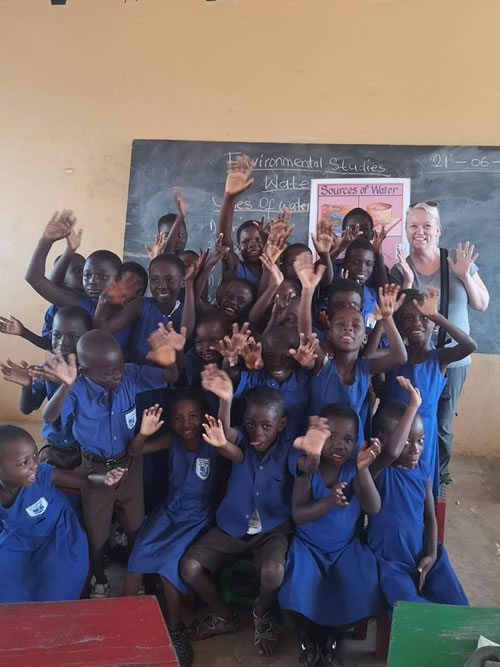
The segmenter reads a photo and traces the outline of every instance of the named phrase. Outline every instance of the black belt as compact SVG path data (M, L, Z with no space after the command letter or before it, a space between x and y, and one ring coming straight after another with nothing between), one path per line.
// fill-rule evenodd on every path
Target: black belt
M58 451L62 453L74 453L80 451L80 444L76 443L68 447L57 445L53 442L47 439L46 443L48 443L43 447L49 446Z
M84 450L81 451L82 456L93 463L106 466L107 467L112 467L117 466L129 459L127 452L125 451L114 457L108 458L100 457L92 454Z

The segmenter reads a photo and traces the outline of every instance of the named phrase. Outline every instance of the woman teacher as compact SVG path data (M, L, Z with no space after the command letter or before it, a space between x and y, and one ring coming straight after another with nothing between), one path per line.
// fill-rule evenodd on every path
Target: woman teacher
M468 306L479 311L485 311L489 303L489 292L480 277L475 261L474 246L467 241L463 246L459 244L456 250L450 252L438 246L442 228L440 223L439 204L433 201L411 203L406 216L406 233L410 248L410 255L405 258L402 252L398 255L399 263L393 266L390 275L391 281L405 288L413 287L425 293L427 286L438 287L441 291L440 311L453 323L469 334ZM440 471L440 484L448 484L452 482L448 467L452 449L453 437L451 426L457 410L457 405L472 358L468 357L448 366L447 373L448 380L438 403L438 428ZM439 340L437 331L434 341L436 345L455 345L454 341L450 339L444 340L444 331Z

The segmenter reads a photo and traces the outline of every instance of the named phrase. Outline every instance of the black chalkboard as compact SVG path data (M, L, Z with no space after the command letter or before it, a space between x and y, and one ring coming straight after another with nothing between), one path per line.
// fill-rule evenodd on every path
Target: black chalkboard
M309 210L309 188L311 178L346 177L411 177L411 200L439 200L443 226L442 246L451 247L464 240L475 242L481 275L492 296L489 309L484 313L470 312L472 332L482 353L500 353L500 304L496 298L500 277L495 268L500 251L500 147L344 145L209 142L166 140L135 140L133 144L124 248L124 259L148 263L143 244L152 242L160 215L176 211L170 189L174 185L180 186L188 202L188 249L213 247L217 221L225 180L225 164L230 155L244 152L255 161L255 183L240 199L234 218L234 229L245 220L275 214L283 204L291 209L296 227L291 240L307 242Z

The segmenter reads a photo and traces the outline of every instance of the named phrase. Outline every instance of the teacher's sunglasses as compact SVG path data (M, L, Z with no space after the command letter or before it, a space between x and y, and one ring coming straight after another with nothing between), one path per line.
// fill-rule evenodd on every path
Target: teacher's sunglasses
M439 207L439 203L435 201L431 200L429 201L417 201L409 204L409 208L413 208L419 205L424 204L431 207L437 208Z

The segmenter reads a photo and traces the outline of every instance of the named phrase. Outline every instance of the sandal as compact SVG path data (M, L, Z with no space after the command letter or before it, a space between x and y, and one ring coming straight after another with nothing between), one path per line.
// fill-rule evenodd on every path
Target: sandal
M176 652L180 667L190 667L193 660L193 652L186 627L169 630L171 640Z
M298 663L299 667L315 667L319 661L320 655L319 645L315 638L309 633L301 633L299 636L299 656Z
M237 631L239 627L237 612L235 610L228 620L210 613L193 621L190 625L187 630L189 637L192 641L199 641L216 635L229 633Z
M268 609L260 618L255 612L255 602L252 610L255 629L254 634L254 644L259 656L265 656L269 657L273 652L277 643L277 632L274 623L271 609Z
M342 667L342 662L338 655L338 637L334 634L332 632L328 632L325 643L321 651L321 658L325 667Z

